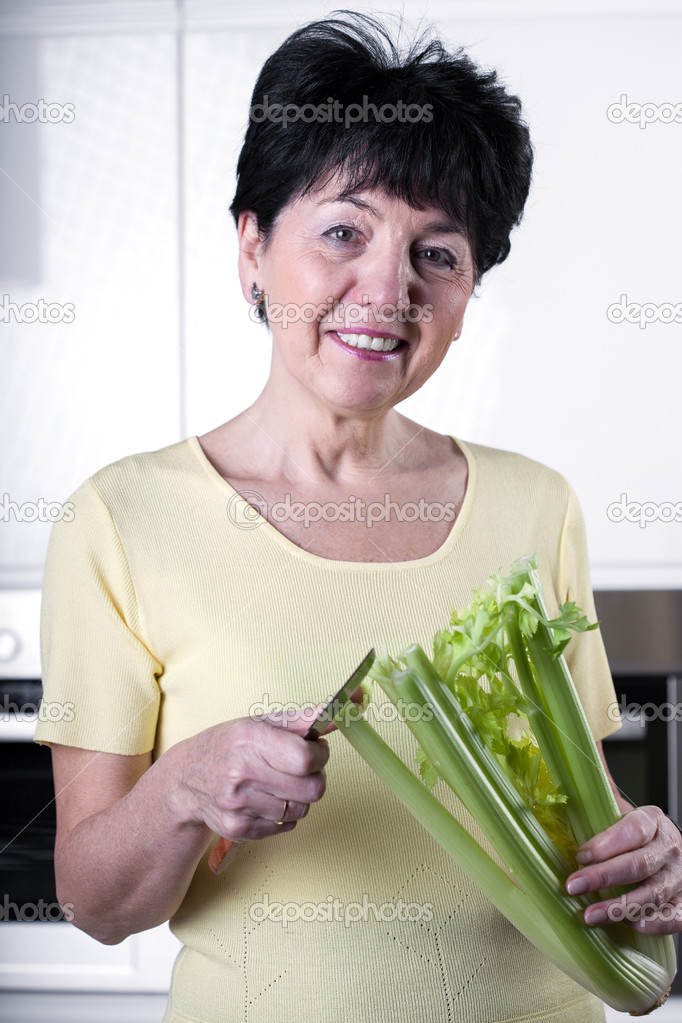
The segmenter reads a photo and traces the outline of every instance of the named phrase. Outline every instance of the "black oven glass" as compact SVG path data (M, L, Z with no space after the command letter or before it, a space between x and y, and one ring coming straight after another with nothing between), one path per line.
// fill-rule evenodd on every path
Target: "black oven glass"
M0 918L3 922L64 919L57 906L53 859L56 822L51 757L48 747L38 745L30 741L0 741L0 790L2 794L0 820L0 897L3 901L0 907ZM32 705L37 706L40 696L40 683L12 683L5 680L1 683L4 707L17 707L22 717L29 713Z

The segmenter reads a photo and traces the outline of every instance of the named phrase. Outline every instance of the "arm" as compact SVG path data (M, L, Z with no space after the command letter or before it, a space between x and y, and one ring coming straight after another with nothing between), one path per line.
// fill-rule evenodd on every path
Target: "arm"
M570 894L601 890L618 885L635 885L626 895L596 903L585 911L584 920L589 925L600 925L624 919L639 932L649 934L671 934L682 931L682 834L658 806L633 807L621 796L607 766L601 741L597 745L623 819L584 843L576 857L584 866L567 877L567 889ZM578 888L573 882L585 881L584 886Z
M240 843L290 831L324 793L324 768L329 752L326 740L310 742L303 739L309 711L278 726L265 720L240 719L220 724L172 747L152 765L150 753L134 756L106 754L55 745L52 749L57 811L55 869L59 902L72 908L74 924L105 944L116 944L131 934L169 920L181 904L197 866L216 833ZM287 823L277 825L287 799Z

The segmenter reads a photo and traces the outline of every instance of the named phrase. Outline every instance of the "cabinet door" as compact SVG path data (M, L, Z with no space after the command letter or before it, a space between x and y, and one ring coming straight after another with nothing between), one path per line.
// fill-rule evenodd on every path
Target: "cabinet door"
M134 451L156 448L179 439L178 202L176 39L171 30L99 35L92 25L58 33L36 19L33 33L20 37L0 36L0 220L4 226L0 251L0 432L3 448L0 475L0 585L39 584L51 522L60 515L60 505L79 484L101 466Z

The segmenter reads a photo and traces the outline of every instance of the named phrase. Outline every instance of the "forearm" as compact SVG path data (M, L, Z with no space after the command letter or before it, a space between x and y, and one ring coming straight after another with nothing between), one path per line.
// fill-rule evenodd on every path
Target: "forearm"
M214 836L205 824L187 819L180 811L176 799L184 764L185 744L181 743L167 752L143 774L128 793L108 808L88 817L71 829L55 848L55 866L59 902L72 905L73 923L103 943L116 944L132 933L150 928L169 919L181 904L198 863Z
M173 746L152 765L149 753L129 757L65 748L53 752L58 810L58 827L55 860L58 900L73 905L73 923L104 943L113 944L138 931L148 929L170 918L181 904L197 865L216 833L238 843L288 833L325 791L324 767L330 750L324 738L311 742L302 738L310 723L303 711L298 718L287 720L287 727L245 718L219 723ZM287 821L279 820L284 805Z

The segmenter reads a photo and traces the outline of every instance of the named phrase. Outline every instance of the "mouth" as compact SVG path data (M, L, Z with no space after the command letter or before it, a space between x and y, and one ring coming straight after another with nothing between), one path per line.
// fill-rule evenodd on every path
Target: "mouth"
M388 357L393 357L407 346L407 342L395 335L383 334L375 331L350 329L346 330L331 331L329 335L332 339L352 353L364 358L384 359Z

